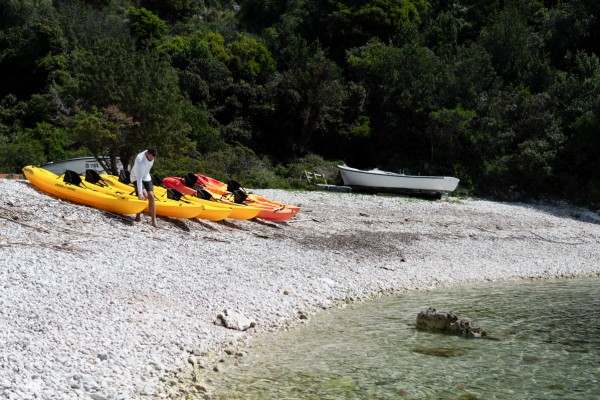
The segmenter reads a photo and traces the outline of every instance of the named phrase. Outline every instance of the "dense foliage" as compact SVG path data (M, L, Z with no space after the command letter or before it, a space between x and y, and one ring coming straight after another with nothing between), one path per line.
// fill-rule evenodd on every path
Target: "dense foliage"
M127 161L149 144L160 149L155 170L163 174L179 174L194 170L224 178L231 177L253 186L299 186L302 169L321 169L333 175L335 162L342 161L354 167L377 167L388 170L410 169L413 173L459 176L462 189L482 195L556 197L599 205L600 193L600 3L590 0L554 1L528 0L281 0L206 1L202 0L0 0L0 172L19 172L22 166L84 155L107 155Z

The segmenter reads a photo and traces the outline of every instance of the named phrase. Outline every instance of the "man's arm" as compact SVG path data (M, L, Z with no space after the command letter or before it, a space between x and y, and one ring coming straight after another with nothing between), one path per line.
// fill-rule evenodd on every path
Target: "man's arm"
M141 157L137 155L134 165L135 170L136 182L138 198L142 199L146 199L145 198L143 190L142 178L143 180L142 173L143 173L142 168L142 164L144 155L142 153Z

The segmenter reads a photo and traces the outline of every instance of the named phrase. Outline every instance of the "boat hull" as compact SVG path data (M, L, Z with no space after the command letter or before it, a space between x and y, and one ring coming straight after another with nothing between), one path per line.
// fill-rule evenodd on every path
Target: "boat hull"
M357 189L370 192L414 193L433 194L446 194L455 190L460 180L454 177L438 176L420 176L397 174L389 172L377 170L371 170L367 171L351 168L346 166L338 165L343 180L345 185Z

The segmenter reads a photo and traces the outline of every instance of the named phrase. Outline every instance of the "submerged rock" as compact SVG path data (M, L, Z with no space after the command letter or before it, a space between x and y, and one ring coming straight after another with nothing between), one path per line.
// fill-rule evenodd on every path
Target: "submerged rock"
M477 338L486 336L486 332L481 328L472 325L468 320L460 319L453 313L441 312L436 311L433 307L429 307L426 311L422 311L417 315L416 326L417 329L437 332L441 332L468 337L472 337Z
M428 348L420 347L413 350L414 352L425 355L440 357L447 358L461 356L467 353L461 349L449 348L437 348L439 347L432 348Z

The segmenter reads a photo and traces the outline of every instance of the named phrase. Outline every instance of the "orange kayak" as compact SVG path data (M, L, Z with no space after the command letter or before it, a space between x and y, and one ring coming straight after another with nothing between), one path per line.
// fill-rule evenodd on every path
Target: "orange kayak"
M202 186L208 189L212 192L222 195L228 195L242 187L235 181L231 181L232 185L219 181L216 179L200 174L187 174L185 178L187 184ZM297 206L283 203L270 199L251 193L250 193L246 199L250 201L269 204L280 207L283 207L294 210L295 213L299 213L301 208ZM195 176L196 181L192 184Z

